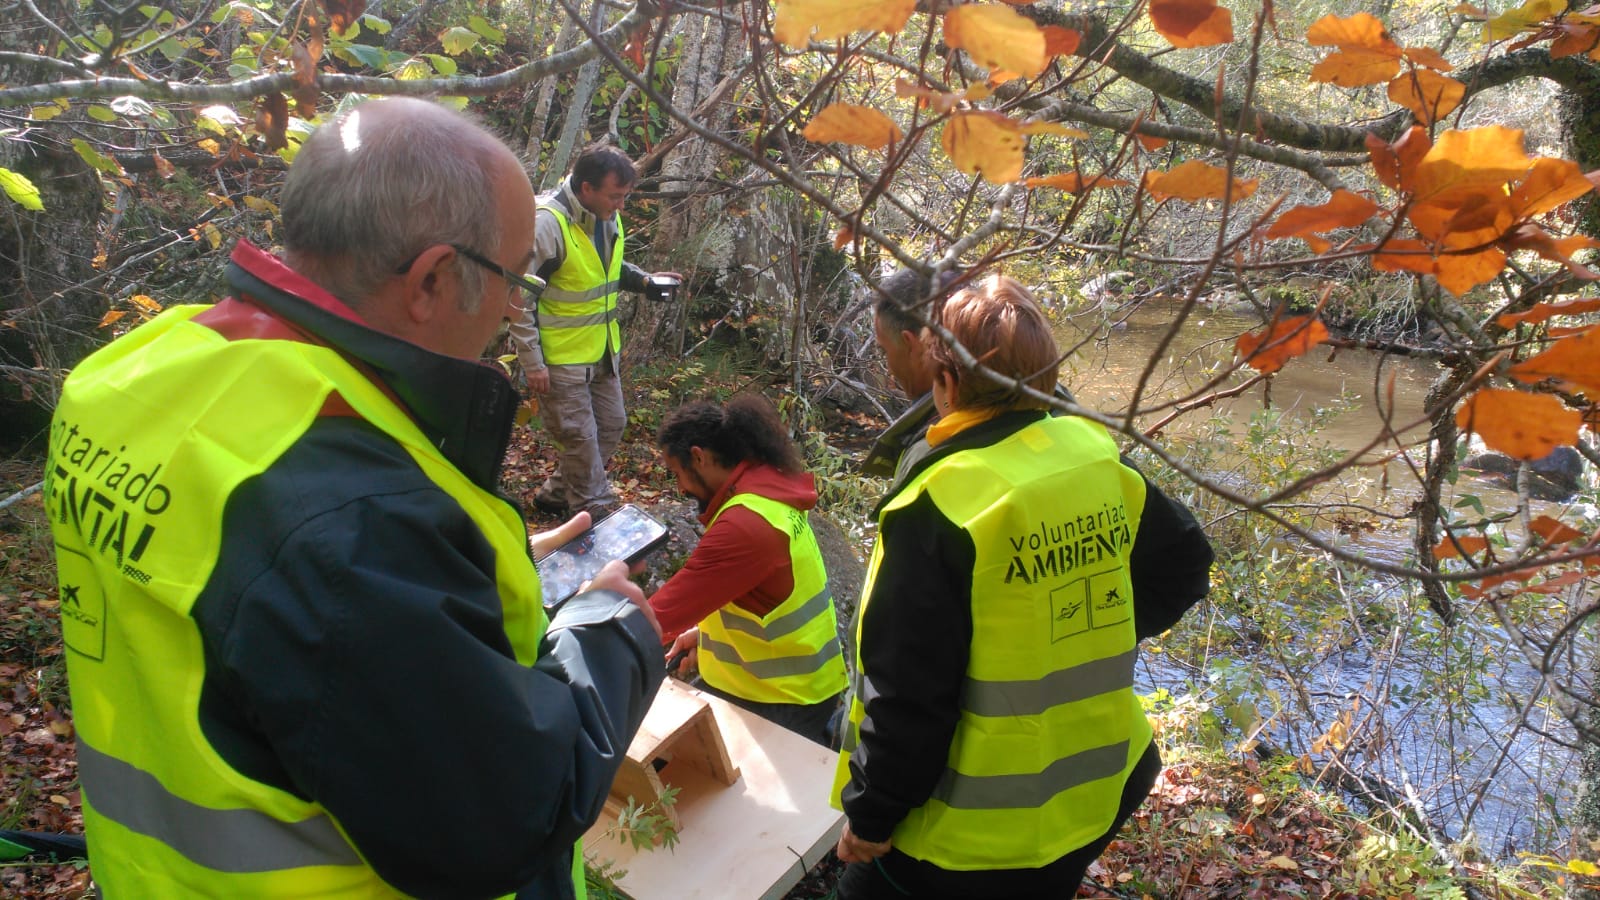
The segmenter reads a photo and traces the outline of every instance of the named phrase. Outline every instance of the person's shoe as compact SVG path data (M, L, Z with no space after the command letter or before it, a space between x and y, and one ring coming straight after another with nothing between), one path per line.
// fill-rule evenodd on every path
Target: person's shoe
M590 513L591 524L596 522L616 511L619 505L616 501L600 501L583 508Z
M569 510L569 504L564 500L542 493L536 493L533 498L533 505L540 511L547 514L562 517L567 517Z

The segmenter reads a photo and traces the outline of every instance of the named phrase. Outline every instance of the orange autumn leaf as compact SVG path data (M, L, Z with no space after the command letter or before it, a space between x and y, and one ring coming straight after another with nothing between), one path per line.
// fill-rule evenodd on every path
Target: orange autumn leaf
M1391 145L1370 132L1365 139L1375 172L1381 183L1393 190L1402 190L1402 186L1412 182L1416 166L1432 148L1432 140L1425 128L1413 126Z
M1217 5L1216 0L1150 0L1148 11L1152 26L1175 47L1190 48L1229 43L1234 39L1230 10Z
M1562 34L1552 42L1549 52L1552 59L1558 59L1568 56L1583 54L1595 54L1600 48L1600 26L1567 22L1558 26Z
M1539 324L1561 315L1578 315L1591 312L1600 311L1600 298L1586 298L1577 300L1555 303L1542 302L1523 312L1501 314L1494 321L1500 327L1509 329L1519 324Z
M1550 157L1539 157L1533 161L1533 166L1511 194L1511 201L1520 218L1546 213L1595 189L1595 185L1587 178L1577 163L1570 160Z
M1572 255L1580 250L1600 248L1600 241L1585 235L1574 235L1557 238L1535 224L1526 223L1513 229L1499 242L1509 250L1528 250L1547 260L1560 263L1575 275L1586 280L1595 280L1600 275L1573 260Z
M1543 538L1547 546L1570 543L1575 541L1587 539L1588 535L1575 529L1548 515L1540 515L1528 524L1529 530Z
M1168 139L1157 136L1140 133L1135 135L1136 140L1146 151L1153 152L1160 149L1169 143Z
M1453 538L1447 537L1433 548L1434 558L1440 560L1449 558L1466 557L1477 553L1488 547L1488 541L1485 537L1478 535L1465 535Z
M902 136L900 129L884 114L874 109L845 103L835 103L821 110L804 129L802 133L807 140L819 143L844 143L878 150L890 143L899 141Z
M1042 71L1047 60L1045 36L1037 24L1006 6L992 5L963 4L950 9L944 17L944 40L949 46L965 51L977 64L987 69L1015 71L1026 77L1036 76Z
M1534 161L1524 151L1522 130L1493 125L1469 130L1448 130L1439 137L1416 166L1409 184L1402 182L1402 187L1413 192L1416 202L1449 203L1471 193L1500 190L1502 186L1528 171Z
M1283 213L1266 232L1267 239L1302 237L1339 228L1352 227L1362 224L1378 212L1378 205L1370 199L1342 189L1334 192L1326 203L1319 205L1299 205Z
M1502 189L1446 198L1444 202L1416 202L1407 211L1408 218L1421 236L1445 249L1461 250L1489 243L1503 235L1514 223L1515 215L1509 198Z
M855 240L856 235L852 228L846 226L839 229L834 238L833 246L836 251L841 251L853 241Z
M915 8L916 0L878 0L866 4L859 0L778 0L772 33L778 42L792 48L804 48L813 35L817 41L829 41L860 31L898 33L905 25Z
M1391 39L1381 21L1365 12L1346 17L1326 15L1313 24L1307 31L1307 42L1315 46L1333 46L1338 48L1316 64L1311 73L1311 81L1329 83L1345 87L1356 87L1390 80L1398 73L1403 50Z
M1044 25L1041 30L1045 38L1045 52L1048 57L1065 56L1073 54L1079 47L1082 38L1078 31L1055 25Z
M916 97L919 106L931 109L936 113L941 115L950 111L964 98L962 94L938 91L912 82L905 79L896 79L895 92L897 97ZM973 88L969 87L967 94L973 93Z
M1436 122L1456 109L1465 96L1465 85L1455 79L1424 69L1418 69L1402 74L1390 81L1387 91L1390 100L1410 110L1421 121L1430 123Z
M1227 169L1197 160L1190 160L1168 171L1149 171L1145 173L1144 188L1155 200L1178 199L1193 202L1204 199L1222 199L1230 184ZM1232 179L1232 200L1237 201L1249 197L1256 189L1259 179Z
M1590 330L1581 334L1559 340L1546 350L1510 367L1508 374L1519 380L1531 383L1553 378L1560 384L1584 391L1592 398L1600 397L1600 330Z
M955 113L943 129L942 146L959 170L969 175L980 175L991 182L1000 183L1016 181L1020 176L1023 165L1023 148L1025 140L1019 123L1001 114L989 111L972 111Z
M1280 320L1262 331L1241 335L1236 342L1236 352L1244 363L1262 373L1276 372L1290 359L1300 356L1328 339L1329 333L1324 323L1313 315L1303 315Z
M1516 459L1533 460L1549 455L1556 447L1576 444L1582 414L1567 408L1557 397L1514 390L1483 388L1471 395L1457 411L1456 421L1458 428L1478 434L1487 447Z
M1442 287L1459 297L1474 287L1488 283L1498 276L1506 266L1507 256L1501 249L1491 247L1477 252L1441 254L1436 261L1435 278Z
M1488 593L1490 589L1509 582L1520 582L1525 583L1539 574L1542 570L1538 568L1526 568L1486 577L1476 584L1463 584L1460 589L1463 596L1472 599L1477 599Z
M1098 175L1085 178L1077 171L1046 176L1029 178L1023 182L1028 188L1043 187L1050 187L1073 193L1100 188L1128 186L1132 183L1122 179Z
M1417 47L1405 47L1404 52L1405 57L1415 64L1443 72L1453 70L1453 65L1436 50L1432 48L1419 46Z

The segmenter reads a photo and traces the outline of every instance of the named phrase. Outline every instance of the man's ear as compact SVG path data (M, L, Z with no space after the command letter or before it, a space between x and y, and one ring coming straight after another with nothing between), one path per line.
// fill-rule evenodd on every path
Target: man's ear
M403 283L404 297L403 307L408 320L417 325L430 324L442 311L453 307L460 288L457 252L448 244L437 244L420 253L404 276Z

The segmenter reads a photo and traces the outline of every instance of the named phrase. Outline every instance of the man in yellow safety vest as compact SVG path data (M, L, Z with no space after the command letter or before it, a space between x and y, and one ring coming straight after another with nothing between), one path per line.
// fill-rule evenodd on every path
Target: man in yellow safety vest
M625 239L620 212L638 177L631 160L614 146L594 145L580 153L569 176L555 191L539 197L533 258L527 270L548 282L537 303L513 324L511 336L530 391L542 397L541 414L546 430L559 449L557 468L535 495L534 504L543 511L557 514L587 509L596 520L617 506L617 498L606 474L606 464L621 439L626 420L619 370L621 334L617 305L619 291L641 292L656 300L670 300L682 278L677 272L648 273L624 260Z
M313 133L299 150L281 196L283 258L240 241L227 274L232 296L213 306L175 306L84 360L68 378L52 426L45 498L54 533L91 869L104 897L245 898L429 896L583 898L579 838L601 813L615 772L663 676L658 628L620 561L547 620L522 514L495 491L518 399L508 379L478 358L521 301L533 248L533 191L515 155L468 117L423 100L395 99L360 103ZM557 545L589 524L582 514L533 543Z

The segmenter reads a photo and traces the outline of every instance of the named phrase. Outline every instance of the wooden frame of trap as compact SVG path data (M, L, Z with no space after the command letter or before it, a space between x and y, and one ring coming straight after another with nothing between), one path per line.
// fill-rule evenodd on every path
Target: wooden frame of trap
M584 850L592 862L605 861L626 872L616 882L634 900L778 900L836 843L845 819L828 804L837 754L738 707L668 677L630 746L601 818L585 837ZM677 799L663 813L676 823L678 839L673 849L658 846L635 850L617 834L616 819L631 797L636 804L653 804L667 787L678 788Z

